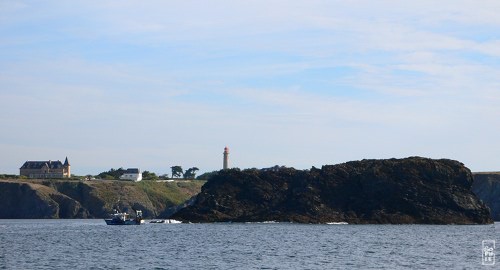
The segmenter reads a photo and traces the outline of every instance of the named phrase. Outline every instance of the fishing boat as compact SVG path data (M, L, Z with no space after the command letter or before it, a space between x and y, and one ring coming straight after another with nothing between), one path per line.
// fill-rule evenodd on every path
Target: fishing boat
M132 218L129 217L130 215L124 212L120 212L114 208L114 212L109 219L105 219L106 224L109 225L140 225L145 223L142 217L142 211L140 210L136 210L136 217L132 219Z

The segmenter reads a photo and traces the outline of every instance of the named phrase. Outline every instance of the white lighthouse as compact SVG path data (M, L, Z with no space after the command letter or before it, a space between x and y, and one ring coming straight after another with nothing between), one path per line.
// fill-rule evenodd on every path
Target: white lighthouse
M228 169L229 165L229 150L227 146L224 148L223 157L223 168L224 170Z

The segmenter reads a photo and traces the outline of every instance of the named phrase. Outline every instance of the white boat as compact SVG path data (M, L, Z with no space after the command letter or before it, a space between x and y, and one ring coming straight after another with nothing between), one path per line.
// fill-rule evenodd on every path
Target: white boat
M105 219L106 224L109 225L140 225L145 223L142 217L142 211L137 209L136 213L136 217L133 219L128 217L130 215L124 212L120 212L114 208L114 212L109 219Z

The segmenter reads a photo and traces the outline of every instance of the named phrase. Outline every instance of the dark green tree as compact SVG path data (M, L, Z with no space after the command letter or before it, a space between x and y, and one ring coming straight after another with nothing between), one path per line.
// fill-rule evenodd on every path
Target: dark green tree
M120 176L124 174L126 170L122 168L116 169L111 168L110 170L106 172L102 172L99 174L98 175L99 178L104 179L111 180L115 179L119 179Z
M196 173L199 169L197 167L193 167L188 169L184 172L184 179L195 179L196 175Z
M183 170L181 166L173 166L171 167L172 173L172 178L178 177L176 178L178 178L182 176L183 174Z
M142 176L143 180L158 180L159 178L154 172L144 171L143 173L142 171Z

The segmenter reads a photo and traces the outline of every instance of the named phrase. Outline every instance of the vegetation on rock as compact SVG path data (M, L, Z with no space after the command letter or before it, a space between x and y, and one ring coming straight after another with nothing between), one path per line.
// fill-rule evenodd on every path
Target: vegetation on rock
M114 208L131 213L135 210L142 210L145 218L155 218L160 217L171 207L175 207L199 192L204 182L200 181L179 181L167 182L145 181L135 183L126 181L82 181L60 180L0 180L0 203L1 207L0 218L103 218L108 216Z

